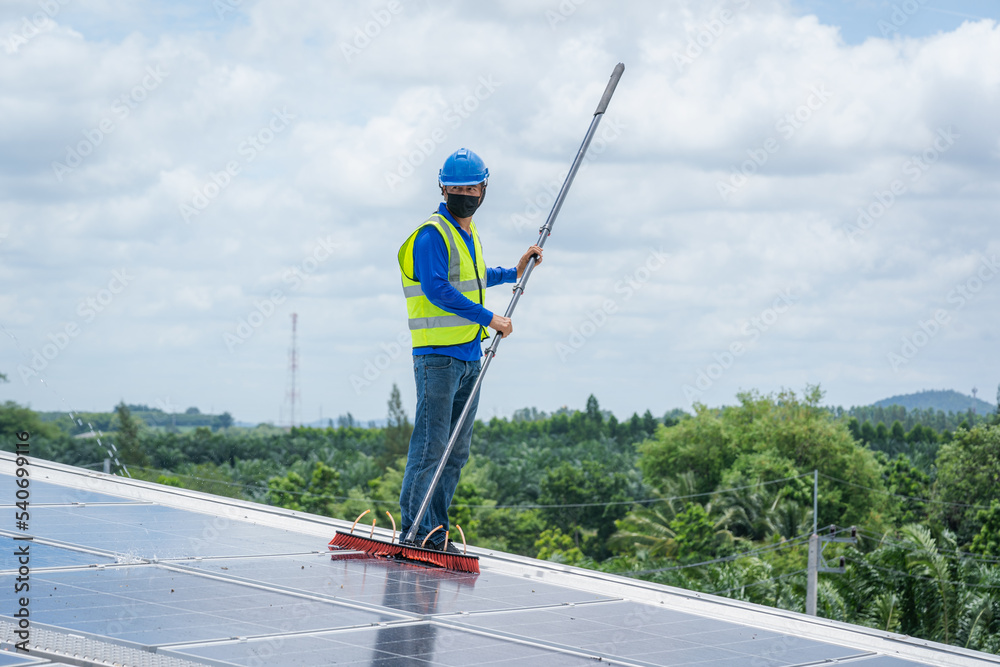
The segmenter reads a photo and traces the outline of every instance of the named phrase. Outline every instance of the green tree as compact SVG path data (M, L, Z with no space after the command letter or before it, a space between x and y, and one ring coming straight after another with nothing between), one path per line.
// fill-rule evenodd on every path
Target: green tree
M485 511L478 528L481 546L497 549L529 557L535 557L539 551L534 545L543 531L549 528L537 509L520 510L508 508Z
M884 479L889 492L897 495L896 502L898 506L896 512L900 524L907 524L925 520L927 516L926 503L916 498L929 498L931 491L931 482L929 476L912 465L909 458L906 454L900 454L890 462L884 468Z
M224 429L231 427L233 423L233 419L230 413L227 411L216 417L216 424L217 428Z
M322 462L318 461L314 464L309 484L302 497L301 503L303 508L306 512L327 516L334 516L333 507L340 493L339 481L340 473Z
M683 472L690 472L699 485L693 491L699 493L714 491L721 480L723 473L733 464L739 452L733 447L723 421L716 412L710 410L705 406L698 404L695 408L695 416L657 434L656 438L642 443L639 448L640 454L639 465L647 484L663 487L668 480ZM633 422L638 422L638 415L633 415Z
M129 409L122 401L116 408L117 432L115 438L118 458L126 466L134 466L145 468L151 465L150 459L141 441L140 434L140 422L132 417Z
M1000 426L979 425L972 429L960 429L955 432L953 440L941 446L938 456L937 499L943 502L935 507L936 517L956 533L961 544L968 544L982 527L976 516L980 508L969 505L984 505L988 499L995 498L1000 484Z
M607 428L608 436L616 441L619 434L619 423L616 417L612 413L609 417L607 424Z
M697 492L714 492L730 471L749 473L759 471L760 477L751 481L773 481L792 473L803 474L818 470L822 475L820 482L821 506L820 524L858 525L879 519L889 508L879 465L872 452L857 445L845 424L819 405L822 395L818 387L809 387L801 400L790 390L769 397L750 392L738 394L740 404L717 411L698 405L695 416L672 427L659 429L655 438L641 444L639 464L647 484L662 487L666 480L684 471L692 471L698 480Z
M449 511L449 522L452 527L451 540L461 542L461 535L455 526L460 526L464 532L466 540L471 543L475 543L478 539L478 528L479 522L475 517L480 506L485 504L484 498L480 495L478 487L470 481L461 480L456 489Z
M854 439L859 442L863 442L865 441L862 435L861 427L857 418L852 416L848 420L847 427Z
M585 460L580 466L564 463L550 470L542 481L539 503L550 507L542 507L542 515L549 524L558 527L564 534L571 535L577 547L585 548L582 539L582 530L596 530L595 542L584 550L597 557L607 556L606 540L615 532L615 522L627 513L627 505L622 502L628 499L629 478L624 473L610 473L595 461Z
M289 471L284 475L271 478L267 483L268 488L267 499L268 504L296 511L304 511L301 502L301 496L307 486L306 480L297 472Z
M574 544L574 540L569 536L562 533L558 527L543 531L534 545L537 552L537 559L564 563L570 565L578 565L585 557L581 550Z
M976 519L981 525L979 533L973 537L970 551L995 559L1000 559L1000 500L993 499L988 510L980 510L977 514Z
M910 572L931 582L933 586L931 595L926 598L922 613L937 626L932 629L936 639L949 644L954 638L956 618L956 603L949 562L939 550L938 546L929 529L918 525L909 525L902 530L903 536L916 547L907 554L907 565Z
M923 442L936 443L938 440L937 433L930 427L918 423L914 425L912 429L906 435L906 442L912 444Z
M847 620L909 635L983 651L997 652L1000 648L1000 596L996 593L1000 582L1000 570L957 554L955 536L946 529L936 536L924 525L910 524L891 535L883 536L874 549L851 556L846 574L828 580L844 600Z
M691 496L697 494L698 483L693 473L688 471L669 481L655 494L661 500L650 504L636 507L624 518L617 522L618 532L610 539L610 546L618 552L636 555L640 560L675 559L687 558L694 553L703 554L708 545L719 545L734 541L727 527L731 519L731 513L721 505L706 498L703 505L691 500ZM699 510L692 509L691 505L699 505ZM709 532L715 537L708 537Z
M648 408L643 415L642 420L642 426L644 431L650 436L654 434L659 423L650 410Z
M0 439L15 438L17 433L24 432L30 433L33 440L39 437L50 439L58 439L61 435L58 428L50 423L43 422L38 414L27 407L23 407L12 401L7 401L0 405ZM34 454L34 443L32 443L33 450Z
M675 558L682 563L692 563L727 555L732 553L733 537L722 521L712 519L704 506L697 503L689 503L683 512L674 517L668 525L669 530L674 534Z
M796 480L784 485L771 485L753 484L749 479L760 479L760 477L749 478L739 475L726 477L725 485L735 490L723 492L713 501L727 516L726 527L734 537L754 541L766 540L774 536L790 539L800 536L811 530L811 504L802 501L804 494L805 480Z
M870 445L876 440L876 433L871 421L865 421L862 425L860 429L861 440L866 444Z
M299 511L326 516L335 516L335 504L340 494L339 473L322 462L313 462L307 478L295 470L288 471L285 475L271 478L267 483L268 489L267 500L269 504Z
M906 441L906 433L902 424L899 420L895 420L890 428L889 437L893 440L900 443Z
M244 493L244 487L234 479L233 470L227 464L219 465L207 462L197 464L187 463L179 466L172 476L154 469L131 468L130 473L136 478L143 479L166 485L180 487L220 496L245 499L250 497Z
M586 405L586 416L587 420L599 426L602 424L603 420L598 401L592 393L588 398Z
M385 449L383 455L378 458L377 463L383 468L393 464L400 458L407 455L409 442L413 427L409 422L402 404L400 392L398 387L394 382L388 402L388 422L385 431Z

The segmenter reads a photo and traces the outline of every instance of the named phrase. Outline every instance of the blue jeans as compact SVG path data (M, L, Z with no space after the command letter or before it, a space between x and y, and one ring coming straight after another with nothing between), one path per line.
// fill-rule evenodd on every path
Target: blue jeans
M417 396L414 429L410 440L400 499L402 518L402 536L406 535L412 526L434 474L447 446L450 436L480 372L481 364L480 360L464 361L446 355L428 354L413 357ZM449 530L448 509L459 481L461 470L469 458L473 425L478 404L478 394L473 401L469 414L453 449L416 534L418 543L440 524L444 527L431 538L436 544L444 540L444 531Z

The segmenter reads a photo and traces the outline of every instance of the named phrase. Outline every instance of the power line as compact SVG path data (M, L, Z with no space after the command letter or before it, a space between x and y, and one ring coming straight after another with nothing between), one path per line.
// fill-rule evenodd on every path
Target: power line
M745 588L747 588L774 581L780 580L789 577L806 573L808 571L803 569L751 583L717 591L710 593L712 595L718 595Z
M811 475L811 473L804 473L799 475L785 478L725 489L717 489L711 492L706 492L677 496L590 503L558 504L530 504L508 505L472 505L464 504L452 506L472 508L515 509L579 508L586 507L603 507L615 505L627 505L664 502L711 496L794 480Z
M725 557L684 565L628 572L615 573L623 576L632 577L691 568L705 565L732 561L762 553L768 552L784 548L803 544L809 537L809 533L791 538L784 542L755 549Z
M894 573L920 580L938 583L943 583L966 587L992 589L1000 589L1000 585L975 584L959 581L949 580L945 580L938 578L925 577L904 571L884 567L861 561L850 559L850 562L886 572Z
M919 501L929 503L976 509L990 509L990 506L960 503L923 498L898 494L857 484L819 472L820 476L830 480L848 485L857 488L863 489L882 494L900 498Z
M1000 563L1000 559L994 559L981 556L976 554L955 549L946 549L935 546L934 548L936 552L944 557L954 560L966 560L978 562L995 564ZM911 542L904 542L891 539L889 535L859 530L859 534L882 543L885 543L900 547L913 547L906 550L917 551L923 549L923 547L918 546ZM954 556L946 555L947 554L954 554Z

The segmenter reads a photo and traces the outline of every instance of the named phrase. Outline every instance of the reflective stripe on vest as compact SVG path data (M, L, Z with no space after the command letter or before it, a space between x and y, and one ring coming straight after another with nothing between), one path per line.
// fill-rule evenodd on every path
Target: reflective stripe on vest
M460 292L465 292L479 289L479 281L474 279L463 281L450 281L453 286ZM406 297L417 296L424 296L421 285L418 282L416 285L404 286L403 290Z
M398 253L404 295L407 303L408 323L414 347L459 345L488 336L484 328L472 321L435 306L425 295L419 282L413 276L413 253L416 237L425 226L433 226L444 240L448 253L448 282L458 291L475 303L482 304L486 278L481 245L474 223L471 227L475 257L471 256L464 238L460 238L452 224L439 214L434 214L414 231L401 247Z

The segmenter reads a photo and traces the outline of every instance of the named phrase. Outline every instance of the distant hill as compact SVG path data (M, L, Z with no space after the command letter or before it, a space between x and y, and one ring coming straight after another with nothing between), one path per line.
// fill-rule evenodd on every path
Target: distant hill
M962 413L974 408L977 415L993 414L996 410L996 406L983 400L969 396L953 390L925 390L915 393L895 396L878 401L872 404L875 407L886 407L894 405L902 406L908 411L916 409L929 409L940 410L946 413L951 412Z

